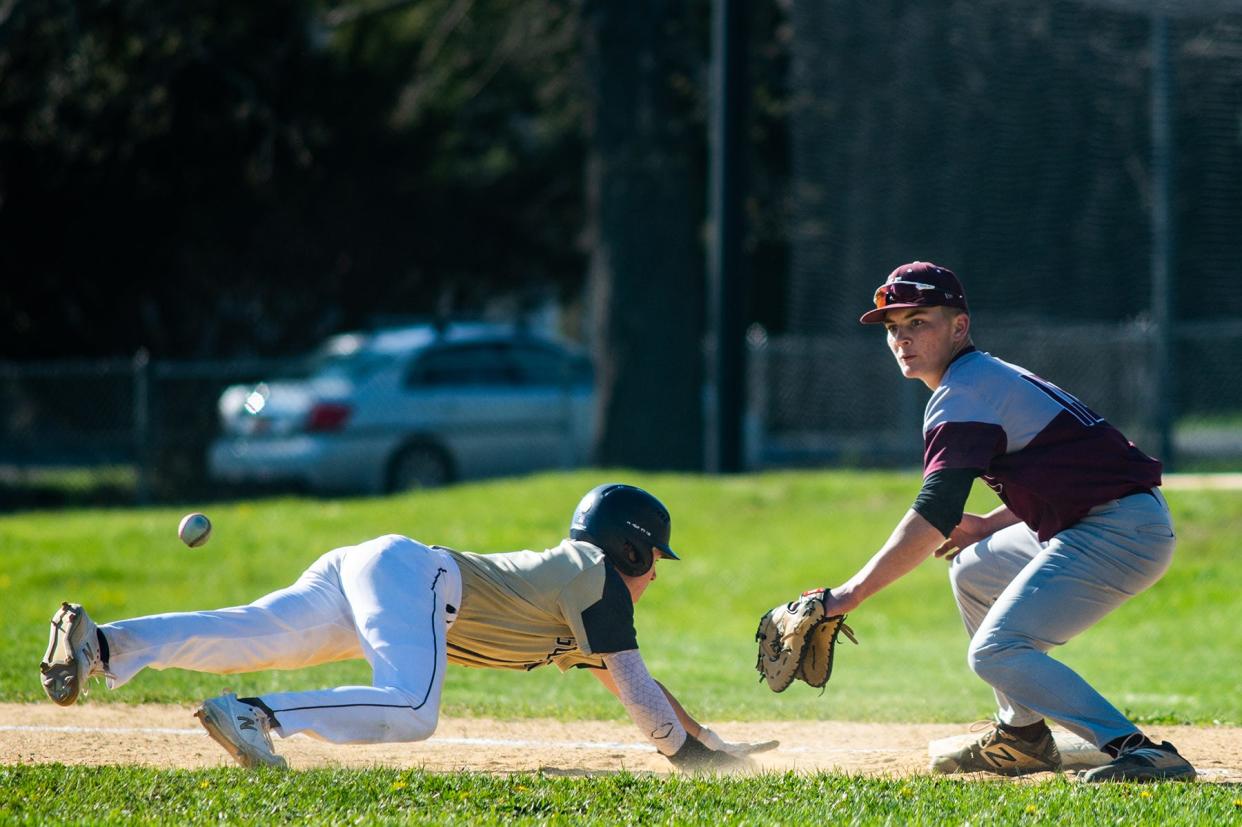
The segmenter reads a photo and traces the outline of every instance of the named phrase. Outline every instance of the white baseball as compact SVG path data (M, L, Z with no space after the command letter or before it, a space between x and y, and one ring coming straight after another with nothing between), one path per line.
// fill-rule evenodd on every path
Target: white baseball
M212 528L210 520L202 513L195 512L186 515L182 518L178 530L179 537L189 547L199 547L206 543L210 537Z

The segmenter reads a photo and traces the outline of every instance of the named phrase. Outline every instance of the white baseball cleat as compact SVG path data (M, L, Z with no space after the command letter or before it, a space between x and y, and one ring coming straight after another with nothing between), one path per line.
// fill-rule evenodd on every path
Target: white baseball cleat
M263 710L242 702L231 692L222 696L204 701L194 714L199 720L210 736L226 750L240 766L251 768L267 766L287 768L287 760L275 753L270 734L270 720Z
M48 648L40 664L41 682L45 692L52 701L63 706L73 705L86 690L88 679L93 676L104 676L105 668L100 656L97 626L89 617L81 605L64 602L52 618Z

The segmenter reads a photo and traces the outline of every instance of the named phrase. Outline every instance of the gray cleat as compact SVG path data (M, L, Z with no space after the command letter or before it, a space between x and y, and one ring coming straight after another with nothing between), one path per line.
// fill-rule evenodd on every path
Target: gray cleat
M1151 781L1170 780L1193 781L1197 774L1193 766L1179 754L1174 746L1166 741L1159 745L1150 744L1145 739L1138 745L1127 749L1124 745L1116 758L1107 764L1082 773L1079 780L1089 783L1113 781Z
M88 677L105 675L105 668L101 660L96 625L89 617L81 605L64 602L51 620L49 646L40 664L41 680L45 692L52 701L63 706L73 705L86 690Z
M251 768L265 766L287 768L286 760L275 753L270 734L270 722L267 714L258 708L242 702L231 692L222 696L204 701L194 714L199 720L210 736L226 750L240 766Z

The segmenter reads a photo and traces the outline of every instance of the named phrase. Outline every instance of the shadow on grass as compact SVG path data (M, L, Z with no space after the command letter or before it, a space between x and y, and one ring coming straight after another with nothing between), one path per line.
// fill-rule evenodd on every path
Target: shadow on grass
M173 493L154 492L146 497L142 497L133 483L88 481L68 483L35 481L27 482L0 481L0 513L41 510L53 510L77 508L130 508L142 505L173 505L179 503L191 503L198 505L244 499L248 501L295 496L311 497L320 496L303 487L292 485L270 485L238 487L213 486L206 484L181 489Z

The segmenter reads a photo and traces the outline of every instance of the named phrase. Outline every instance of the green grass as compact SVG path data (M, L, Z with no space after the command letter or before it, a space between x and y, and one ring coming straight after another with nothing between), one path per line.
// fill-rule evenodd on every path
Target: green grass
M82 601L100 621L141 614L237 604L289 583L323 550L391 532L486 553L557 543L580 494L604 478L624 478L657 492L674 514L673 544L684 560L664 565L638 610L639 639L652 669L704 721L786 718L961 722L989 714L992 695L964 665L965 640L940 561L930 560L850 617L863 645L843 644L833 682L825 694L796 688L775 696L756 682L752 636L760 612L808 587L840 582L868 558L909 504L919 480L909 473L783 473L719 478L598 472L540 476L391 498L346 500L284 499L210 506L214 537L203 549L187 550L174 534L181 513L193 507L12 513L0 517L0 701L43 701L35 667L45 645L47 619L61 598ZM623 772L593 776L437 774L391 769L325 769L291 772L9 765L0 769L0 823L391 823L924 824L967 823L1242 824L1242 791L1217 784L1084 787L1062 779L1031 784L784 774L732 779L646 776ZM1171 494L1181 542L1175 565L1160 583L1058 653L1141 722L1242 722L1242 628L1235 607L1242 583L1236 545L1242 533L1242 497L1229 491ZM530 673L451 669L444 689L446 714L620 719L624 711L590 678L549 667ZM243 694L368 681L365 664L351 662L307 670L222 677L170 671L145 673L115 694L97 687L84 703L196 700L232 685ZM972 509L991 508L991 493L978 491Z
M1222 428L1227 427L1242 428L1242 411L1190 414L1180 417L1174 423L1175 429L1192 429L1201 427Z
M167 771L126 768L88 768L53 765L0 768L0 811L6 824L237 823L269 824L278 822L468 824L554 823L559 824L1035 824L1229 824L1242 819L1242 798L1237 790L1221 785L1106 785L1086 787L1062 779L1035 784L985 783L932 778L868 779L844 776L787 774L733 779L649 776L620 773L588 777L555 777L527 774L500 777L470 773L440 775L398 770L316 770L294 773L237 770Z
M131 504L136 502L138 476L137 469L131 465L76 467L33 467L0 465L0 511L13 511L23 509L57 507L86 507L104 504Z
M389 532L485 553L558 543L579 495L602 478L624 477L657 492L674 514L673 544L684 560L660 564L659 577L638 607L639 642L654 673L703 719L841 719L932 722L973 720L991 711L991 693L965 666L965 636L952 601L942 562L933 559L867 603L850 618L862 645L843 644L830 692L792 690L775 696L756 682L753 631L761 612L809 587L841 582L872 554L907 507L919 484L912 473L808 472L728 477L585 472L492 482L391 498L330 500L282 499L210 506L215 531L209 544L193 551L179 544L175 530L182 511L166 508L32 512L0 516L0 595L7 621L0 625L0 701L42 701L36 665L46 645L46 621L61 599L83 602L99 622L150 613L241 604L290 582L323 551ZM1181 540L1175 564L1161 582L1057 653L1140 722L1242 722L1242 669L1233 655L1242 650L1242 625L1236 622L1236 596L1242 592L1242 568L1237 565L1237 538L1242 535L1242 496L1232 492L1179 492L1169 495ZM624 711L590 677L549 667L528 673L450 668L444 696L446 714L511 717L624 718ZM176 671L146 672L115 693L96 687L86 702L187 702L231 686L245 694L369 681L365 663L351 662L297 671L218 676ZM973 509L988 509L996 502L987 490L974 492Z
M990 712L991 692L965 668L965 638L940 560L929 560L850 617L863 646L842 645L830 692L769 693L755 681L753 632L761 612L809 587L840 583L880 545L919 487L913 473L778 473L736 477L650 476L613 472L555 474L378 499L279 499L211 506L215 528L210 543L192 551L175 539L181 511L164 508L27 513L0 516L0 596L7 620L0 628L0 700L41 700L36 664L46 644L47 619L61 599L80 601L99 622L149 613L236 605L288 584L321 552L391 531L476 552L545 547L560 540L579 495L601 478L625 477L656 491L673 512L673 548L683 555L682 563L665 563L637 611L638 640L653 671L697 714L708 720L782 718L951 721L972 720ZM1222 653L1242 651L1242 626L1237 621L1236 595L1242 593L1242 567L1237 565L1237 538L1242 535L1242 496L1232 492L1170 493L1181 541L1174 566L1160 583L1057 653L1139 721L1242 722L1242 667ZM528 674L451 668L445 687L445 713L506 716L552 715L561 718L623 718L622 709L589 677L548 667ZM244 694L368 681L365 663L353 662L301 670L224 677L178 671L146 672L115 694L95 689L87 703L194 700L229 685ZM996 502L990 492L976 490L971 508L986 509Z

